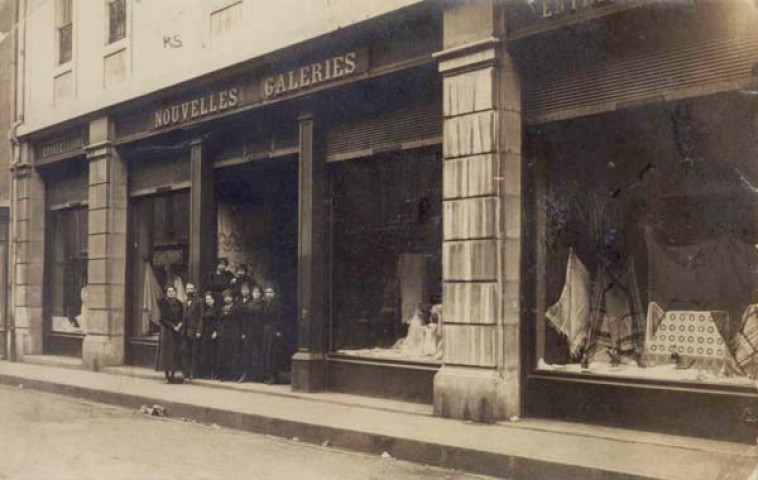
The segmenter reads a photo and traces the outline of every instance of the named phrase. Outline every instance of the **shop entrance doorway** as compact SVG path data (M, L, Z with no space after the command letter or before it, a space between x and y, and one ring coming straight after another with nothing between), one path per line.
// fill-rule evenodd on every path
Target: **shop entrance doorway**
M287 364L297 345L297 257L298 231L298 165L296 157L283 159L261 160L246 164L216 169L215 175L215 190L218 207L217 246L217 257L227 258L233 271L241 262L247 265L250 274L259 285L274 287L282 307Z

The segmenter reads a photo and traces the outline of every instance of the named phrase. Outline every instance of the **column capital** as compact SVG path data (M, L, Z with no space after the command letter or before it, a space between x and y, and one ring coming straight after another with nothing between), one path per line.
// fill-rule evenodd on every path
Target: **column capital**
M20 179L24 178L28 176L32 173L33 169L33 164L26 162L15 162L10 165L9 168L13 179Z
M316 115L314 111L311 110L307 110L300 113L297 118L298 123L309 122L313 122L315 119Z
M439 60L439 71L446 75L453 74L472 69L495 65L498 61L500 48L502 44L501 40L495 37L489 37L484 39L453 47L434 53L433 57Z
M85 146L84 148L87 160L93 160L107 156L115 154L115 147L111 141L103 141L101 142L93 143Z

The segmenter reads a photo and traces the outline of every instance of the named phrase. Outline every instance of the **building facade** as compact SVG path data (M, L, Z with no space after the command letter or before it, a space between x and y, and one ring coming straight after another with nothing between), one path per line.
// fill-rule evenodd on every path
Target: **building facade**
M670 3L550 0L531 2L364 2L308 2L301 19L256 1L177 2L102 1L102 9L86 10L76 0L19 1L23 112L17 112L18 160L13 169L13 346L19 357L44 353L77 356L90 368L124 364L151 366L158 341L146 308L150 281L205 284L220 257L252 266L257 282L276 285L284 310L293 390L330 390L434 404L436 415L487 422L525 416L560 419L744 441L755 437L744 421L754 403L752 329L758 331L757 192L758 8L750 1Z
M0 358L7 358L9 311L9 279L10 271L8 262L9 258L9 225L10 203L10 188L11 184L9 167L12 160L12 150L11 145L14 140L12 119L14 115L15 101L13 86L15 82L16 40L14 25L16 20L16 2L5 2L0 5L0 82L4 87L0 92L0 132L4 138L0 142L0 321L0 336L3 340L0 346Z

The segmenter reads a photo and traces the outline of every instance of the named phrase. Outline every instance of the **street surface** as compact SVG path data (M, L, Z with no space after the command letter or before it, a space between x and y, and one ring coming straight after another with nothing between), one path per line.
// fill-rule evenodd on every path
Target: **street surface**
M406 479L482 479L487 478L384 458L348 452L331 448L189 422L178 419L153 417L131 410L77 400L72 398L0 385L0 480L70 480L229 479L337 479L341 480Z

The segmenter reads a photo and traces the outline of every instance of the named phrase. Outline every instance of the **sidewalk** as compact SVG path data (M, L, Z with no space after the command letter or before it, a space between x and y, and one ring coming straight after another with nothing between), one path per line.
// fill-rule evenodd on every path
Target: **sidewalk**
M289 387L197 381L193 384L169 385L162 383L158 374L147 369L122 367L96 372L58 366L0 362L0 383L37 389L135 409L145 404L161 404L170 416L191 418L201 422L321 444L328 441L333 447L379 455L386 452L395 458L517 480L552 479L620 479L745 480L758 463L752 448L746 445L546 421L530 420L492 425L481 425L433 417L430 407L340 394L303 394L290 392Z

